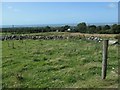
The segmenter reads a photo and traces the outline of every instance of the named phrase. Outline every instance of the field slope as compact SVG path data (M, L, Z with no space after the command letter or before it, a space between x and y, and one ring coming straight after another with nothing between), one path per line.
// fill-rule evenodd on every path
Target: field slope
M4 41L2 42L3 46L2 54L2 74L3 82L2 84L4 88L56 88L106 88L116 88L118 85L118 73L117 75L118 61L117 46L109 46L108 65L107 77L106 80L101 80L101 73L102 53L102 43L99 43L81 40L28 40L20 41L12 40L10 41Z

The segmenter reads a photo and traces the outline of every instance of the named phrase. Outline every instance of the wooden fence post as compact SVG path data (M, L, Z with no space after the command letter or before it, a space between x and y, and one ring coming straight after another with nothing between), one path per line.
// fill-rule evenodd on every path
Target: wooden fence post
M102 79L105 79L106 77L107 67L107 63L108 51L108 40L103 40L103 54L102 67Z

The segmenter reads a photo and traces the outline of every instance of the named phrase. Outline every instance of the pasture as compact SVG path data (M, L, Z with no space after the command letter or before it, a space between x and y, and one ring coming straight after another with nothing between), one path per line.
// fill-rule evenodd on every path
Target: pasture
M118 49L117 45L109 45L108 61L108 65L107 76L105 80L101 80L102 58L102 42L99 43L97 42L80 39L50 40L31 40L27 39L25 40L14 40L2 41L2 82L3 88L117 88L118 86L118 71L117 73L118 67Z

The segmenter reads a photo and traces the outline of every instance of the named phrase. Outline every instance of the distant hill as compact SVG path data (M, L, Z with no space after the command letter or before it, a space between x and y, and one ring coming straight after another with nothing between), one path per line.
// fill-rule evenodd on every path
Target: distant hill
M68 25L71 26L77 26L78 23L71 23L73 24L69 23L65 23L67 24L42 24L28 25L14 25L15 28L16 27L43 27L47 26L56 27ZM99 26L108 25L119 24L117 23L113 22L115 23L87 23L87 25L94 25ZM11 25L0 25L0 28L11 28L14 26Z

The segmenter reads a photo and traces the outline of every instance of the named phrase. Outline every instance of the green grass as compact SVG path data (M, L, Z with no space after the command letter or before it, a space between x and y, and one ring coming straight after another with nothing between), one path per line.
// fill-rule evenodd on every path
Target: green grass
M76 87L83 88L103 88L101 87L108 88L113 88L117 87L118 83L118 78L117 73L114 72L117 71L118 64L117 53L117 46L109 46L109 50L108 67L107 76L105 80L101 80L101 73L102 53L102 43L98 43L80 40L24 40L23 42L13 40L15 41L4 41L2 42L3 46L2 55L2 77L3 81L2 83L3 87L8 88L14 88L18 87L19 88L78 88ZM114 66L115 70L112 69ZM14 42L14 47L13 45Z

